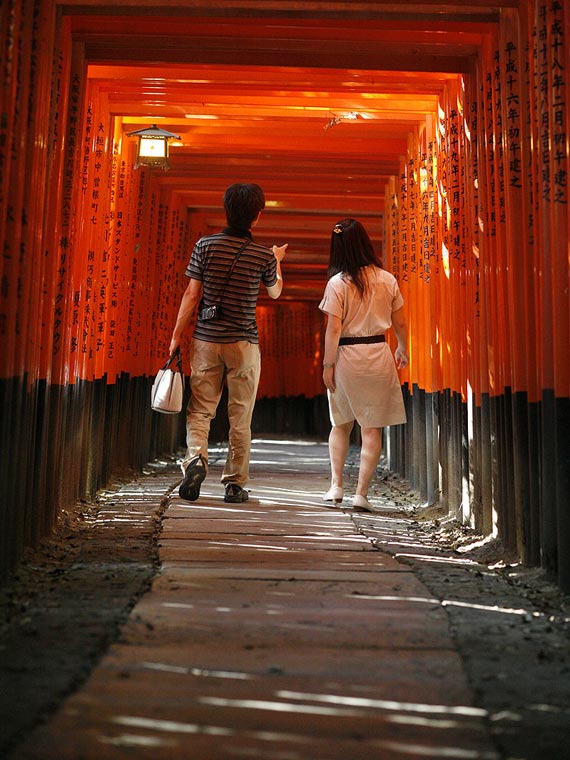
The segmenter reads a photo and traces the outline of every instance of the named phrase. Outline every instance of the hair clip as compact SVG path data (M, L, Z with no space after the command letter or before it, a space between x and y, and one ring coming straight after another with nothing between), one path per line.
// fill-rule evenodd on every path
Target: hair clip
M333 232L337 234L342 234L344 228L339 224L336 224L334 228L333 227Z

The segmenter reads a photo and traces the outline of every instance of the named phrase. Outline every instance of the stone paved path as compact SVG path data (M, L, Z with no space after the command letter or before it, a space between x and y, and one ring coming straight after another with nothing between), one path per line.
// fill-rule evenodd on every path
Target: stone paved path
M326 447L312 444L289 446L266 440L254 446L250 501L240 506L223 503L219 466L213 464L197 503L185 502L173 494L164 517L159 547L161 568L151 587L134 608L120 634L82 688L66 700L59 712L20 746L14 757L62 760L118 760L122 758L196 759L265 758L274 760L448 758L498 758L489 734L486 710L476 706L449 629L448 615L409 566L376 547L358 528L349 510L325 508L320 498L327 481ZM406 522L391 518L392 530L406 532Z
M379 472L372 501L377 511L369 515L325 507L320 498L328 484L328 462L325 444L266 440L254 442L250 501L243 505L225 505L219 480L223 450L212 451L212 467L197 503L184 502L176 496L177 470L171 462L153 462L140 477L101 494L83 528L63 528L54 547L62 560L33 557L23 589L5 588L1 594L12 621L0 635L0 757L12 760L178 760L182 759L355 760L570 760L570 607L547 583L521 567L502 574L470 552L459 552L439 540L437 530L398 509L414 501L404 482ZM358 451L350 450L347 493L353 493ZM163 515L158 550L155 539L159 515Z

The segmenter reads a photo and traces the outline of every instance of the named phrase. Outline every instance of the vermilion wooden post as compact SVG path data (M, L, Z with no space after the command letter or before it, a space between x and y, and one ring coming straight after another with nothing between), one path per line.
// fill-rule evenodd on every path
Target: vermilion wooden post
M441 267L439 281L439 303L438 307L439 325L439 339L438 352L441 371L442 388L450 389L452 385L453 374L452 370L453 360L453 329L454 320L452 314L450 289L450 266L449 251L450 247L449 230L451 219L451 213L448 200L448 158L447 154L448 146L446 133L445 112L440 101L436 135L437 164L436 169L437 214L436 223L440 230Z
M567 4L550 4L549 45L550 53L552 138L551 143L554 147L552 158L552 212L551 217L556 236L553 247L553 280L552 303L554 315L554 394L556 410L556 442L557 446L556 471L558 582L563 589L570 590L570 512L568 505L570 490L570 448L568 444L570 424L570 315L569 296L570 274L569 263L570 205L570 150L569 145L570 119L570 11Z
M9 75L9 102L11 123L6 150L6 165L8 176L8 185L6 195L3 260L3 300L6 305L4 359L6 370L6 376L23 378L24 370L23 360L26 340L26 319L22 312L24 297L28 297L29 281L28 262L22 257L25 192L27 129L26 125L27 117L26 109L30 74L29 65L31 50L31 9L17 2L13 10L14 25L11 29Z
M540 238L537 189L540 185L537 157L538 131L536 97L538 90L534 85L533 14L530 3L524 3L516 16L509 13L505 15L505 25L513 29L512 37L518 33L519 47L518 53L521 100L519 121L522 169L523 203L521 222L524 238L524 247L521 258L521 270L515 296L522 312L521 316L526 342L524 356L526 367L526 419L527 429L520 432L518 446L526 472L522 482L523 495L522 538L523 560L532 564L540 564L542 551L541 506L541 462L540 409L541 389L540 385L541 328L540 321L537 317L539 312L538 262Z
M78 327L79 315L77 301L78 296L77 279L77 222L79 194L75 183L80 171L81 149L81 125L84 108L86 69L83 47L73 43L70 58L66 126L62 172L63 182L58 217L55 221L57 248L57 280L55 288L55 310L53 326L53 381L60 385L74 383L78 375Z
M488 315L483 305L486 301L484 268L485 236L485 195L482 188L485 174L481 135L485 128L485 117L482 101L484 90L484 79L481 65L475 75L470 79L468 91L470 106L469 111L471 115L470 130L471 135L470 146L470 162L471 172L470 183L473 208L473 215L471 235L473 258L473 349L475 370L473 376L473 387L477 402L481 404L483 393L487 398L490 390L489 369L488 334L489 330Z
M22 95L20 107L23 113L21 152L21 159L26 177L34 177L34 182L28 183L22 198L22 228L19 255L19 284L20 300L16 316L20 357L18 361L26 377L27 390L37 377L39 340L38 328L39 324L38 315L41 299L37 297L37 281L42 282L44 261L42 253L42 221L44 215L46 156L40 146L46 143L49 123L49 101L45 88L45 81L40 68L41 7L37 8L38 17L34 16L30 7L23 37L25 41L22 50L23 57L21 79ZM31 139L32 125L38 122L42 124L39 140ZM26 434L33 436L33 428ZM33 440L29 440L33 450Z
M21 552L25 538L25 526L21 510L22 501L18 496L13 475L18 472L14 442L22 443L23 406L22 401L24 392L22 370L17 363L17 321L14 317L18 309L19 248L21 231L21 202L18 196L24 189L17 187L21 180L22 162L13 161L18 156L16 145L18 131L23 129L25 114L21 113L23 95L19 87L21 60L19 53L21 42L20 30L23 24L21 3L16 2L2 3L0 14L0 39L2 43L0 54L0 93L3 114L0 125L0 264L1 297L0 302L0 377L6 409L3 413L3 423L1 430L2 463L5 506L0 512L0 529L1 567L4 572Z
M109 106L106 95L99 94L99 115L97 119L94 143L94 180L91 201L93 213L97 209L99 220L97 227L97 233L94 237L95 254L98 264L97 286L94 293L94 307L93 321L94 333L95 377L99 379L104 378L107 384L114 383L114 378L109 375L106 349L109 326L109 312L111 269L111 242L110 227L111 185L113 158L113 143L112 120L109 114Z
M483 439L484 422L482 408L481 376L482 372L481 346L487 345L481 340L480 281L480 245L478 177L479 173L477 143L478 120L477 115L477 80L475 76L464 76L463 81L463 159L465 170L463 191L464 195L465 273L465 289L466 371L465 384L466 388L468 465L471 507L471 524L480 531L490 533L493 526L483 505L491 500L486 496L484 481L489 480L486 475L486 454L487 446Z
M487 371L482 378L483 382L482 391L494 396L500 384L500 368L499 363L500 351L497 335L498 319L497 300L495 296L493 281L497 270L496 261L496 242L497 232L496 207L495 142L493 112L493 89L492 46L487 40L482 52L480 87L478 103L478 122L482 125L478 132L478 163L479 167L478 184L481 234L479 244L480 266L480 288L481 312L485 320L486 343L481 343L480 350L486 354L485 361Z
M537 159L541 180L538 210L541 227L540 242L540 317L542 324L541 349L542 424L543 512L542 518L544 563L549 570L557 574L562 588L570 588L570 560L563 548L570 539L570 521L567 508L567 497L569 490L567 433L569 416L568 403L568 282L567 264L568 226L568 126L570 122L570 108L568 100L569 21L567 8L562 4L543 5L537 2L534 6L533 46L534 84L537 89Z
M551 202L551 221L554 234L552 255L553 265L553 277L552 300L554 335L554 390L556 398L562 399L570 397L570 321L567 317L569 312L569 269L568 252L570 205L570 151L569 147L570 123L570 12L566 3L549 5L549 35L548 40L550 56L550 89L551 95L550 110L552 127L550 172L552 189Z
M106 339L105 344L105 359L108 381L115 383L120 373L120 368L118 344L118 327L120 303L119 293L120 289L120 279L124 225L122 199L122 180L121 160L122 138L122 120L116 116L112 122L112 152L110 177L109 214L109 262Z
M61 209L64 197L64 170L66 158L64 136L68 107L71 48L70 36L64 32L65 25L61 20L54 30L57 42L54 52L54 72L50 101L51 108L49 137L46 142L50 158L46 183L46 204L43 225L47 253L44 272L44 289L45 295L42 300L40 349L39 354L39 377L51 382L53 378L54 340L64 308L65 295L62 288L68 265L66 249L62 242L61 224L62 220ZM48 59L49 49L44 55Z
M15 85L13 74L13 60L15 52L15 26L14 1L0 4L0 38L2 42L0 49L0 70L2 74L0 81L0 97L6 117L0 121L0 250L4 250L6 232L9 179L8 147L11 141L11 134L13 127L12 115L14 106L13 89ZM7 335L7 316L3 301L0 305L0 335L4 341ZM0 278L4 270L4 258L0 256Z
M505 182L505 253L506 257L505 284L507 295L507 311L509 327L516 330L519 340L511 341L510 366L512 381L512 449L513 475L511 488L517 549L522 556L529 557L529 547L532 543L530 513L530 478L536 463L532 463L532 452L536 450L528 442L530 380L536 360L533 324L527 320L527 313L532 313L535 293L529 285L532 281L532 248L529 244L529 231L525 223L528 216L528 173L524 167L528 165L528 141L524 119L526 108L524 44L518 22L518 14L509 10L503 15L499 41L499 63L501 82L501 117L504 146L503 167Z
M418 239L417 235L418 211L418 193L419 183L417 179L418 170L417 161L416 141L411 134L408 140L408 155L405 168L405 191L401 208L401 218L403 222L400 232L405 238L405 246L402 246L405 253L404 265L402 271L406 284L408 295L408 313L410 322L417 323L419 314L418 293ZM422 352L420 348L421 336L415 330L410 339L411 353L409 376L410 393L413 389L421 375L422 363ZM393 347L395 344L394 337L391 335Z
M435 344L437 339L437 291L436 284L438 276L438 257L437 231L435 223L436 195L434 172L434 141L433 118L427 118L420 147L421 155L420 176L422 199L421 203L422 239L423 256L421 274L423 295L422 302L423 316L420 320L422 349L424 357L423 387L427 393L432 393L438 388L438 378L437 363L432 360L431 353L426 348Z
M121 227L116 274L117 280L118 306L116 324L116 362L117 372L129 372L126 360L130 353L131 292L130 291L134 257L137 243L135 239L136 229L136 212L138 200L144 193L140 186L147 179L146 175L133 169L135 161L135 145L123 136L119 173L119 186L117 204L117 214Z
M96 364L96 323L98 312L98 293L101 283L101 257L99 247L100 231L104 224L103 207L98 202L98 176L101 166L97 154L97 137L102 113L98 90L89 81L88 88L86 117L83 125L80 180L81 196L79 220L80 235L77 240L77 261L80 273L79 372L80 379L91 382L98 379ZM99 171L94 167L99 165Z

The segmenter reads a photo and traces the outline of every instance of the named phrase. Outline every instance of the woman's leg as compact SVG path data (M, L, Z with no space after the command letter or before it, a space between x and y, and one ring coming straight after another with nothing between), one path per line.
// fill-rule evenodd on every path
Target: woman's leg
M352 421L341 425L332 427L329 436L329 454L331 466L331 486L336 486L341 487L343 478L343 470L350 442L350 434L354 423Z
M367 496L369 485L379 460L382 449L382 428L363 428L361 430L362 444L358 480L356 491L357 495Z

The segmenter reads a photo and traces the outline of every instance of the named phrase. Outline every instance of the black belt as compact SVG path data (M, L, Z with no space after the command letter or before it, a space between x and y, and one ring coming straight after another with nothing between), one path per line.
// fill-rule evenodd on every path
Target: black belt
M381 343L386 341L385 335L378 335L358 337L341 337L339 341L339 345L367 344Z

